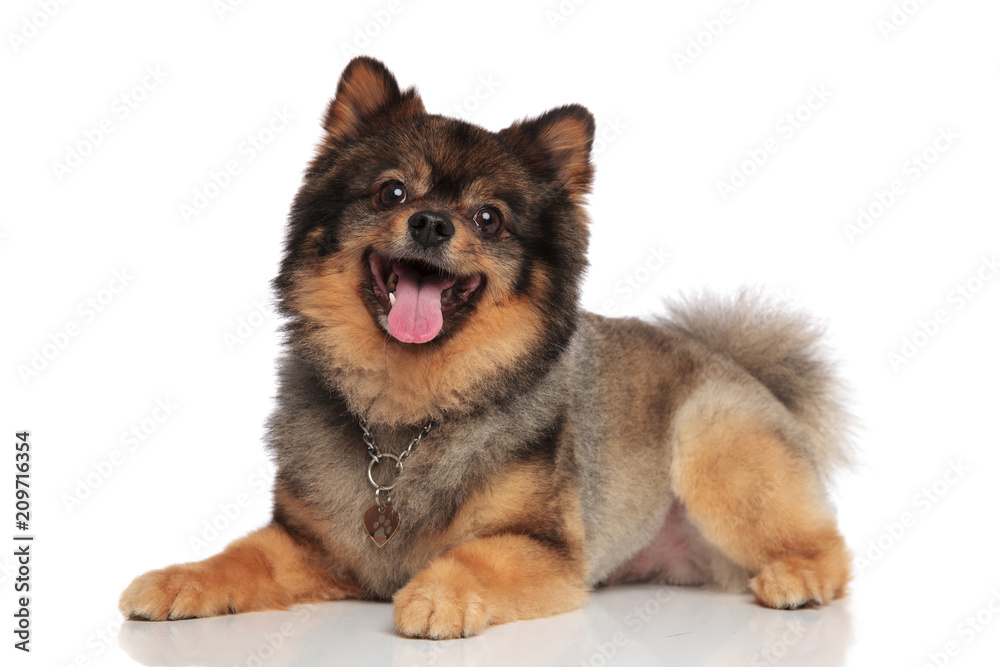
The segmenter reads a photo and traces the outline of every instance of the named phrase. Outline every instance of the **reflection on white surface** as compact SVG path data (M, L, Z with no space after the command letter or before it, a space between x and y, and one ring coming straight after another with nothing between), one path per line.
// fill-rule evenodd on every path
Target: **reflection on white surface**
M560 616L491 627L481 636L463 640L433 641L404 639L393 634L391 605L365 602L338 602L298 607L286 612L264 612L205 619L161 623L126 621L119 634L119 646L133 659L145 665L243 665L247 667L299 665L390 665L397 667L445 667L469 665L559 665L595 667L617 664L637 667L666 664L764 667L778 663L822 667L842 665L852 635L848 602L843 599L821 609L782 611L761 608L747 596L723 594L699 589L649 586L629 586L598 591L583 610Z

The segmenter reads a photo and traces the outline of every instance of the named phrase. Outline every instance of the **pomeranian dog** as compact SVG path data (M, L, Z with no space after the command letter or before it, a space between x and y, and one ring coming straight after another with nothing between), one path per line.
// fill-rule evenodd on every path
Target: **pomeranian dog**
M121 596L120 611L128 618L161 620L211 616L351 598L393 600L397 632L412 637L451 638L476 635L490 625L557 614L580 608L595 587L624 582L700 584L753 593L761 605L783 609L822 604L846 594L851 562L826 490L831 471L849 459L837 379L820 353L818 332L808 319L787 313L750 292L727 299L703 297L673 305L669 317L657 322L601 317L578 309L588 242L588 218L583 206L592 181L593 116L581 105L562 106L494 133L464 121L427 113L414 88L401 91L394 76L377 60L360 56L346 66L322 123L325 133L291 209L284 259L274 284L288 332L276 405L268 426L268 444L276 462L273 521L206 560L153 571L136 578Z

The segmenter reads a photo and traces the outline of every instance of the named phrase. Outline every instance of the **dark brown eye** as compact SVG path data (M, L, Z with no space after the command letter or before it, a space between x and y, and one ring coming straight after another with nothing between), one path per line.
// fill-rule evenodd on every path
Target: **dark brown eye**
M382 207L389 208L403 203L406 199L406 192L405 185L399 180L392 179L383 184L380 188L376 196L377 203Z
M473 219L478 228L484 235L493 236L497 234L502 230L503 224L503 219L502 215L496 208L489 206L484 206L476 214Z

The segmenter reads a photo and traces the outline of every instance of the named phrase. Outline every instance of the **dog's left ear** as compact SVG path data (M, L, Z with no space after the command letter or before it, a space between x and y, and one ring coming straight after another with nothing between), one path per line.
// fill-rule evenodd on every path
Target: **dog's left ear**
M395 123L426 112L423 103L413 87L401 92L396 79L383 63L373 58L360 56L351 60L343 72L337 88L336 96L329 105L323 124L328 134L327 143L342 144L379 127Z
M595 132L595 122L591 113L582 106L574 104L553 109L538 117L516 123L499 132L500 139L521 158L527 168L553 188L564 188L572 194L584 194L589 191L593 176L593 166L589 160Z

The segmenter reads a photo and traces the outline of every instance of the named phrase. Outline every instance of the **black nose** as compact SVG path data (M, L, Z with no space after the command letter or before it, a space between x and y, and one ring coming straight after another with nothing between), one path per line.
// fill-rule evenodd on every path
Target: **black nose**
M426 249L444 243L454 235L455 229L453 223L446 217L430 211L422 211L413 214L408 220L409 232L411 237Z

